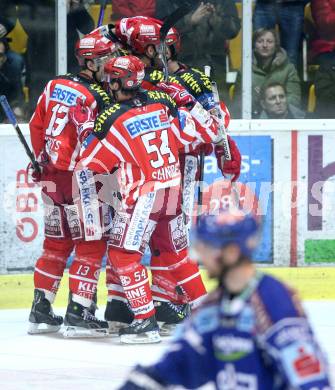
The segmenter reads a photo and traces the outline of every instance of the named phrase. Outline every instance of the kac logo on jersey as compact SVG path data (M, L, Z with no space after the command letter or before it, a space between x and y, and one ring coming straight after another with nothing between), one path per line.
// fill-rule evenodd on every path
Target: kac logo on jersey
M170 123L167 115L164 110L159 110L151 112L144 114L138 115L125 121L124 124L125 127L128 131L131 137L134 138L141 134L143 134L152 131L159 131L170 127Z
M50 100L58 102L68 106L72 106L75 105L78 97L82 96L82 94L78 91L77 90L67 86L60 84L56 84L56 85L51 95Z

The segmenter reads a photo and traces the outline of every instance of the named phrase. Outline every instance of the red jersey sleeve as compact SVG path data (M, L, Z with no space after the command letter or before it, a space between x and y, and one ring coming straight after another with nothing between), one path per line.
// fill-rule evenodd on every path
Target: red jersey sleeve
M178 109L178 121L174 119L171 127L177 137L179 149L186 153L193 151L198 146L203 143L215 143L220 141L220 137L218 133L218 125L215 117L211 115L198 104L190 112L186 109Z
M118 153L117 149L109 143L107 139L100 140L93 135L95 134L90 134L86 139L83 144L81 152L81 159L79 163L80 167L86 167L96 173L107 173L111 171L115 165L119 162Z
M47 104L50 93L51 80L45 88L43 92L39 98L37 103L36 108L29 123L30 134L32 146L36 157L38 157L43 150L45 145L45 127L44 122L47 109Z

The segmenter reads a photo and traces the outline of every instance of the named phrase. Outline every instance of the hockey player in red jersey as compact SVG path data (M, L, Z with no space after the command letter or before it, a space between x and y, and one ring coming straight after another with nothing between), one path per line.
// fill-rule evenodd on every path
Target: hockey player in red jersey
M191 302L198 300L203 294L196 283L190 282L195 271L187 265L191 262L187 255L187 237L181 210L179 156L179 152L193 142L214 142L220 140L216 120L189 96L190 112L185 109L178 110L176 104L167 94L157 91L144 91L139 89L144 76L144 65L137 57L127 56L110 60L104 67L109 89L118 103L105 109L95 121L94 132L83 142L86 148L83 154L81 164L98 173L109 172L115 167L119 168L117 172L122 200L122 207L115 211L108 248L109 261L117 274L134 315L134 321L128 326L120 330L121 342L132 343L159 342L160 338L155 317L155 310L151 296L150 286L146 269L140 261L146 247L150 242L151 252L161 254L175 279L179 280L187 298ZM79 110L73 106L72 111Z
M158 46L160 42L159 34L162 22L152 18L144 17L123 18L115 24L114 33L124 44L129 46L133 53L145 63L145 76L141 87L150 90L162 90L166 92L181 106L187 102L189 92L208 110L214 109L214 100L209 79L200 71L180 64L179 68L176 67L176 56L180 49L180 36L175 28L170 29L166 37L168 63L177 74L169 77L168 83L163 81L162 63L159 55ZM184 304L185 298L180 287L183 281L177 281L169 271L169 266L164 263L169 254L162 255L157 252L152 254L151 267L153 279L152 292L156 308L156 317L163 326L162 331L170 331L171 325L182 321L187 313L187 308ZM110 322L114 320L122 320L127 323L130 319L125 306L120 303L121 299L126 300L117 282L117 277L111 268L107 267L108 301L105 314L105 318ZM183 162L183 179L184 183L183 200L183 209L189 216L193 211L192 193L195 189L197 177L197 157L200 149L196 149L193 153L182 153L180 157ZM215 146L219 166L224 174L233 174L235 181L238 177L241 161L241 157L234 141L229 139L233 157L231 162L225 162L222 158L222 146ZM205 289L202 283L198 268L193 263L189 263L189 268L194 270L190 273L188 282L198 286L198 290L205 294ZM228 109L223 105L225 122L225 127L228 127L230 118ZM210 144L206 144L207 153L211 153L213 148ZM186 146L185 151L189 152L190 148ZM120 313L124 313L123 317Z
M118 45L98 35L89 34L79 41L76 48L76 55L82 68L80 74L59 76L49 81L39 99L34 113L29 124L32 146L41 168L41 175L33 174L34 182L41 182L45 216L45 235L42 255L36 262L34 276L34 299L29 319L29 334L58 331L63 321L62 317L54 314L51 306L55 297L69 256L74 249L74 256L69 272L69 281L70 297L65 319L66 331L64 336L78 335L99 336L107 333L108 324L104 321L100 321L89 311L96 289L102 258L106 251L106 242L102 240L99 209L93 206L97 202L96 187L91 185L88 196L79 195L75 196L76 189L73 171L79 157L81 142L87 135L87 129L83 127L78 130L69 118L69 108L76 104L78 97L83 105L91 109L92 121L102 108L110 103L110 96L96 83L100 81L104 62L113 56L118 55ZM90 179L83 172L80 177L82 181Z

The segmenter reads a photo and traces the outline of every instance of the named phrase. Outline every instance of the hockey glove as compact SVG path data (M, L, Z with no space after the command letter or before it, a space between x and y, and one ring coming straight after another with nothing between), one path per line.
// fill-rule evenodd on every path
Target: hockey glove
M176 83L170 82L161 82L157 84L157 86L160 90L166 93L174 100L178 107L185 107L189 109L191 109L194 105L196 101L194 97L182 86Z
M228 135L228 139L231 155L231 160L225 160L224 155L224 149L222 145L218 144L214 147L216 157L218 166L224 176L227 175L232 175L231 181L236 181L240 175L241 165L241 155L239 150L234 140Z
M74 124L77 130L79 142L82 143L87 136L92 132L94 125L94 119L95 121L93 110L89 107L84 105L84 100L80 97L78 97L76 106L71 106L69 110L68 116L70 121Z
M38 164L40 168L40 172L37 172L34 168L32 163L30 162L27 167L26 170L27 174L31 177L33 182L35 183L39 183L40 181L44 180L45 176L49 173L49 166L50 166L49 162L50 162L48 154L44 151L42 151L38 159Z
M194 148L195 149L186 154L190 154L196 157L200 155L202 153L206 156L208 156L212 154L213 150L213 145L208 143L203 143L198 145Z

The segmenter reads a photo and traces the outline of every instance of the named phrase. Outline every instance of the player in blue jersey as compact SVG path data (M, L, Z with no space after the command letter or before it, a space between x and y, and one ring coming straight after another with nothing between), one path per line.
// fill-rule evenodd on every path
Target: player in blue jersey
M331 390L326 359L321 351L299 301L293 291L276 279L257 270L251 260L252 252L256 246L259 227L256 219L237 210L234 214L230 213L222 212L216 215L203 215L194 232L193 245L199 259L204 264L212 278L217 278L219 282L218 288L208 296L205 302L191 317L182 324L174 340L160 361L148 367L138 366L130 374L127 382L122 386L121 390L157 390L180 386L187 389L254 390Z

